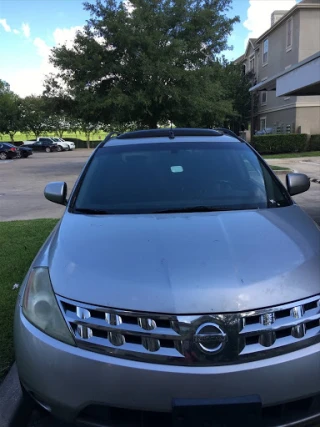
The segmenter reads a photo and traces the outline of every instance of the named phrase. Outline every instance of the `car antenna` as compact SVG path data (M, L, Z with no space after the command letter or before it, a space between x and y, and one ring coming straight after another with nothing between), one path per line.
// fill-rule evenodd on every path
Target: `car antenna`
M170 120L170 126L169 137L170 139L174 139L175 137L172 124L172 120Z

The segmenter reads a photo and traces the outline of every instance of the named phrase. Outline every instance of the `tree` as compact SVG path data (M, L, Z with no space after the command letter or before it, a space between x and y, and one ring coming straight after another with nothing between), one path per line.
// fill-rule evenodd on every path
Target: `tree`
M11 142L14 143L14 137L17 131L21 130L22 120L21 102L20 98L6 87L1 85L0 92L0 133L5 134L9 134Z
M0 80L0 94L7 92L10 92L10 85L5 81L1 79Z
M41 96L31 96L26 97L22 101L22 129L27 133L33 133L37 139L42 133L47 131L50 127L48 121L48 108L46 104L46 99Z
M252 87L255 76L252 72L245 74L241 65L239 64L227 64L226 62L224 76L225 80L226 94L227 98L232 100L232 113L226 119L224 125L230 126L237 133L243 125L247 129L251 116L251 95L249 91L250 87Z
M59 70L57 79L61 81L71 99L85 97L86 90L94 99L95 108L107 123L136 123L141 127L155 128L159 124L169 120L175 123L213 124L214 120L223 118L227 113L232 111L232 104L224 100L225 93L221 71L223 66L218 60L220 53L228 48L227 39L239 17L229 18L224 13L230 9L231 0L131 0L132 10L128 10L123 1L107 0L97 0L95 4L85 3L85 9L90 12L91 16L83 32L77 34L73 48L64 46L53 48L51 61Z

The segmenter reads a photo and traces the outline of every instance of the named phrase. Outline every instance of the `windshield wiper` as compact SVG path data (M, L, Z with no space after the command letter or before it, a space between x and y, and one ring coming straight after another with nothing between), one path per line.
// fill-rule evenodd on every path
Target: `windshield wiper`
M207 212L211 212L228 211L235 210L234 208L230 207L221 207L203 206L202 205L198 206L186 207L169 209L156 211L151 212L155 214L170 213L180 213Z
M76 208L72 211L75 213L79 213L95 215L106 215L111 213L105 210L96 209L84 208Z

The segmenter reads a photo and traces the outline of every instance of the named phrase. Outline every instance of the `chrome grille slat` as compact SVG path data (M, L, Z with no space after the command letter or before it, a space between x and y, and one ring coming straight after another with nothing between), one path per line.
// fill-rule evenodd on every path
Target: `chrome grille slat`
M86 326L90 328L94 328L108 332L121 333L125 333L129 335L134 335L143 337L148 338L157 338L170 339L174 340L177 339L181 339L181 336L173 330L168 329L159 327L154 330L144 330L137 326L129 324L110 325L100 319L89 318L84 320L68 314L64 317L68 322L78 326L79 325Z
M263 333L269 331L276 331L284 329L291 327L295 327L308 322L316 320L320 320L320 311L318 314L310 315L311 316L305 315L297 320L292 317L290 318L285 318L275 321L272 326L256 325L246 325L240 333L242 335L247 335L259 333Z
M320 295L280 306L239 313L191 315L170 315L153 313L133 312L126 310L94 306L56 296L65 319L76 340L77 345L83 349L112 356L144 362L176 365L213 366L242 363L276 356L297 350L320 342Z

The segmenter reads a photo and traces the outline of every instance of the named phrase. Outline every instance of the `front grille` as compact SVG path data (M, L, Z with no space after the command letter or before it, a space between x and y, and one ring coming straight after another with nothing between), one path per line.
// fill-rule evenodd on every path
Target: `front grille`
M66 321L75 338L77 345L87 350L133 360L154 363L178 365L208 366L232 364L272 357L293 351L320 342L320 294L304 300L270 308L247 312L203 315L172 315L127 311L95 306L65 299L59 296L57 298Z

